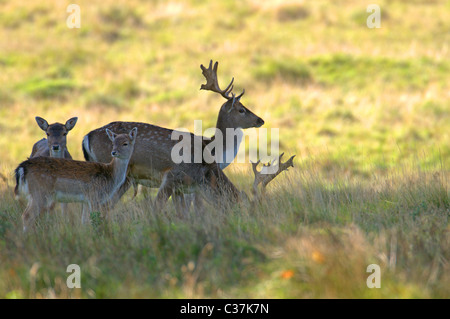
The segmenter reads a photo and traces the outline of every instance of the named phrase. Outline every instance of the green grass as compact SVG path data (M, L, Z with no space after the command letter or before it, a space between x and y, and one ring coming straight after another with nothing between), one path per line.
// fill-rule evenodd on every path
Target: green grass
M366 1L236 1L157 1L129 0L126 4L96 0L79 2L81 10L81 29L66 28L66 5L3 0L0 12L0 209L0 298L200 297L348 298L449 298L449 252L450 68L447 45L450 41L449 1L381 1L381 29L366 28ZM280 150L289 155L297 154L295 167L268 186L268 197L259 204L241 204L220 215L210 206L203 216L177 217L170 204L165 212L154 211L144 194L131 201L129 194L106 221L94 213L92 225L80 226L80 205L71 205L72 220L52 213L40 219L35 233L25 236L21 234L23 203L13 200L12 170L29 155L33 144L44 136L33 118L40 115L52 123L78 116L77 126L68 135L68 147L74 159L82 159L81 140L87 132L115 120L140 121L171 128L184 127L192 131L194 120L204 120L203 129L214 125L223 99L212 92L198 90L204 81L199 65L219 60L219 83L224 87L234 76L236 93L246 89L242 102L265 120L264 128L280 128ZM249 164L234 164L224 172L241 188L249 193L253 181ZM67 264L78 263L82 270L82 290L69 290L65 284ZM367 264L378 263L382 269L382 289L368 289L365 284Z
M23 94L28 95L34 98L53 98L57 97L62 98L64 95L66 93L74 90L76 86L71 80L65 79L58 79L52 80L44 79L46 80L38 79L32 79L18 87L19 92L20 90Z
M254 77L260 80L269 81L280 79L287 82L291 82L303 85L309 85L314 84L323 86L338 87L345 90L366 89L375 84L399 90L409 90L426 89L431 82L435 82L442 86L446 85L447 74L450 70L450 65L444 61L436 62L428 58L423 58L419 60L402 60L391 58L356 57L351 55L337 54L329 56L319 56L305 60L286 57L269 58L258 63L253 72ZM377 87L372 89L378 90L381 88Z

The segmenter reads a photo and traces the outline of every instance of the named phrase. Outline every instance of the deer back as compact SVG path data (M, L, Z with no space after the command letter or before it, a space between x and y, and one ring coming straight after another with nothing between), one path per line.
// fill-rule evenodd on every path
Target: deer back
M151 175L158 175L174 168L176 165L172 160L171 156L172 148L181 140L172 140L171 137L174 130L168 129L145 123L133 122L113 122L90 132L84 137L82 146L84 155L87 161L96 161L106 163L111 160L111 144L105 133L106 128L118 133L128 132L132 127L138 127L138 133L136 138L135 149L129 164L131 175L136 178L146 179ZM192 139L193 134L188 133Z

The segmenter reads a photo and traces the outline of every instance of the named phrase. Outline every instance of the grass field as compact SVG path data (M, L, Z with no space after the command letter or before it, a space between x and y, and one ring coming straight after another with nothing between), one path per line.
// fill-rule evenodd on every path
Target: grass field
M81 29L68 29L66 7L73 1L43 2L0 0L0 253L0 298L181 298L450 298L450 190L450 1L377 1L381 9L381 28L369 29L366 24L368 1L241 0L205 1L84 0L76 2L81 8ZM53 124L78 115L79 121L68 137L68 147L74 159L82 159L81 140L87 132L115 120L147 122L166 127L193 129L194 120L203 120L203 128L214 126L223 99L212 93L198 90L204 80L199 66L213 59L219 61L219 79L223 86L234 76L237 91L247 90L241 102L265 120L265 128L280 128L280 150L289 155L297 154L293 167L268 185L267 196L258 204L244 202L221 214L210 206L202 216L192 211L188 219L179 218L170 204L165 212L154 211L145 192L134 199L128 194L104 222L93 213L91 227L80 226L81 205L72 203L69 216L43 215L33 233L23 236L21 218L25 203L14 200L12 170L31 153L33 143L45 136L33 118L40 115ZM248 194L253 180L250 164L233 164L224 170L231 180ZM368 289L366 267L373 263L381 266L381 288ZM81 266L81 289L69 289L66 284L68 264Z

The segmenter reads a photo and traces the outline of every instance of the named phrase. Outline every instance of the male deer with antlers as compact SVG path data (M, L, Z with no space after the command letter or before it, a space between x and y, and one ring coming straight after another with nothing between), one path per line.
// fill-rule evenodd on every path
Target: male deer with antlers
M90 162L75 161L67 159L44 157L31 158L21 163L15 170L16 183L15 192L16 197L23 194L28 200L28 204L22 216L25 233L38 216L52 206L54 202L84 202L82 222L86 222L88 212L104 207L126 180L128 164L133 152L137 134L137 128L133 128L128 134L116 134L106 128L106 135L112 142L111 160L109 164Z
M82 146L86 161L94 161L105 162L109 161L108 145L103 133L105 129L111 129L120 132L127 130L132 126L138 126L140 134L137 139L135 152L130 161L130 176L132 180L145 186L160 188L156 200L164 203L172 194L182 200L176 200L182 205L181 209L186 210L186 204L183 199L183 192L179 186L190 184L199 179L204 183L212 177L205 179L202 175L214 176L214 183L220 180L221 185L214 185L214 189L218 190L224 187L235 196L239 193L237 190L220 170L231 164L225 160L230 157L229 152L233 154L232 159L236 156L240 142L236 137L234 143L230 143L225 138L222 143L223 147L222 157L218 161L220 169L216 168L217 164L206 164L202 158L202 163L189 163L175 164L171 157L171 150L178 141L171 138L173 132L179 132L145 123L123 122L113 122L105 126L90 132L84 137ZM221 90L218 84L217 73L218 63L216 62L213 68L211 60L208 69L201 65L202 72L208 82L202 85L200 89L209 90L218 93L227 100L222 106L219 112L216 129L223 133L228 129L239 130L263 125L264 121L249 110L240 101L244 91L238 96L232 93L234 77L226 89ZM130 186L130 181L120 189L117 195L117 200L123 195ZM216 134L209 140L202 140L202 150L215 140ZM195 139L192 133L190 138ZM220 135L227 137L226 133ZM231 149L226 147L233 145Z
M264 124L264 120L254 114L239 101L246 91L244 90L237 97L233 92L232 94L234 77L224 90L220 89L217 76L218 62L216 62L212 68L212 62L211 60L208 68L201 65L202 72L208 83L200 85L202 90L208 90L219 94L227 100L222 106L219 112L216 127L216 131L219 131L223 137L222 142L222 148L223 152L221 156L216 157L218 163L221 169L226 168L231 162L226 160L229 159L234 160L238 152L242 136L239 131L243 129L262 126ZM234 140L230 143L227 139L229 134L224 134L230 129L232 129L239 134L234 135ZM215 134L207 144L212 143L216 138ZM229 149L230 144L233 149ZM233 156L229 156L230 152Z

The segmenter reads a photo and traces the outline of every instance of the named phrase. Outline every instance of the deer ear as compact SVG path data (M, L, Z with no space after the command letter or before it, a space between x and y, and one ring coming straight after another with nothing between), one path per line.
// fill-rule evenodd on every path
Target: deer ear
M117 135L118 134L116 134L110 130L108 129L106 129L106 132L109 138L113 143L115 139Z
M235 106L236 98L234 94L232 92L232 102L230 107L228 111L226 112L230 113L233 109Z
M68 132L69 131L73 129L73 128L77 122L78 118L76 117L74 117L70 119L65 123L65 126Z
M137 135L137 127L135 127L130 131L129 135L132 140L135 140Z
M36 118L35 116L36 121L38 125L43 131L47 131L48 126L49 126L47 121L46 120L42 118L37 116Z

